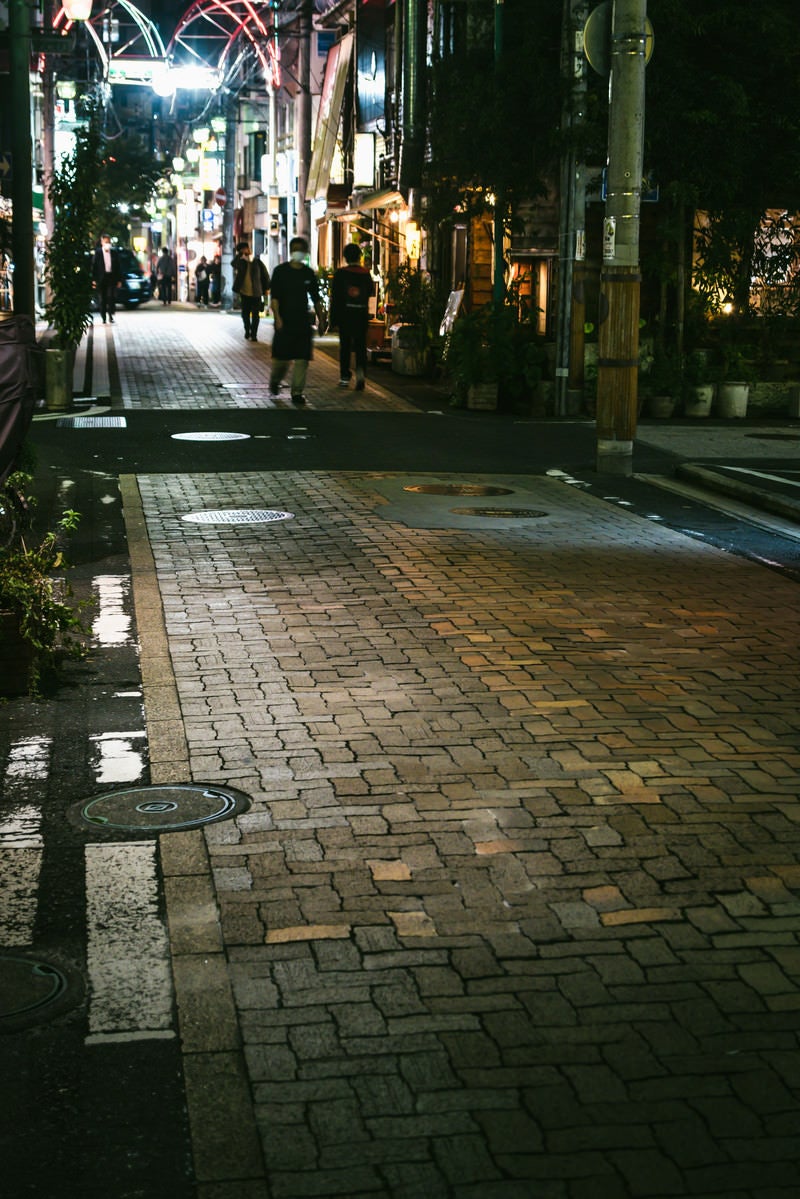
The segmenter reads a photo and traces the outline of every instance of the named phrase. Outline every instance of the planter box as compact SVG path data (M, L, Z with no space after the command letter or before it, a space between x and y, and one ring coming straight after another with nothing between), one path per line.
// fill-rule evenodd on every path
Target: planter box
M416 325L394 325L391 330L391 369L402 375L415 376L424 375L429 371L430 362L428 347L421 345L421 333Z
M45 354L45 398L48 411L67 411L71 409L73 397L73 378L74 356L72 351L57 349L46 349Z
M498 402L498 383L495 381L471 385L467 393L467 408L473 410L496 410Z
M669 418L673 415L675 407L675 399L671 396L651 396L648 400L647 407L648 415L654 418L663 419Z

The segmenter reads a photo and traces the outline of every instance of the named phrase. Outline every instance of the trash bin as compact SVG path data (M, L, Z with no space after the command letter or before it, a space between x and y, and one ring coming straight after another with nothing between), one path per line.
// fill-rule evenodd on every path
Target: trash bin
M0 483L4 482L11 470L16 456L31 423L36 398L33 357L36 348L35 327L30 317L23 315L6 315L0 322Z

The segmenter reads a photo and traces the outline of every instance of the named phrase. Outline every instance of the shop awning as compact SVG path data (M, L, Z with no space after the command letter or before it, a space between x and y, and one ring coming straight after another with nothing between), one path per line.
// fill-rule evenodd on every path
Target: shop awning
M379 209L406 206L406 199L400 192L389 189L385 189L370 193L357 200L351 200L351 207L353 212L365 212Z
M353 51L353 34L349 33L331 47L328 53L313 146L306 193L308 199L320 199L326 196L338 132L348 73Z

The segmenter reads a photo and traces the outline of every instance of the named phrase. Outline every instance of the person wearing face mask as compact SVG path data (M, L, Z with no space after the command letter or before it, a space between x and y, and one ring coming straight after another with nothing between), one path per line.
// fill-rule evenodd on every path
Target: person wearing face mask
M260 258L252 258L250 246L245 241L237 247L237 255L233 263L234 276L233 285L233 292L239 294L245 339L256 341L261 309L270 285L269 273Z
M307 264L308 243L304 237L296 236L289 243L290 261L279 264L274 270L271 281L271 308L274 320L270 390L272 396L276 396L290 365L293 364L291 383L291 400L296 406L305 404L304 389L308 365L313 353L312 325L310 309L313 305L318 327L322 326L323 317L317 276Z

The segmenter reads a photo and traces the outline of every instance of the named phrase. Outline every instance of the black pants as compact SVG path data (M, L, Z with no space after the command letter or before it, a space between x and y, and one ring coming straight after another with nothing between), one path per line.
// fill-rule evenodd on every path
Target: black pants
M248 296L240 294L241 311L245 334L247 338L255 339L260 321L260 312L263 301L261 297L256 297Z
M116 283L111 275L105 275L98 281L98 292L99 308L102 319L105 321L107 317L113 318L115 311L115 303Z
M367 363L366 343L367 317L361 318L349 318L341 322L339 328L340 374L341 379L349 379L351 375L351 354L355 359L356 370L364 371Z

